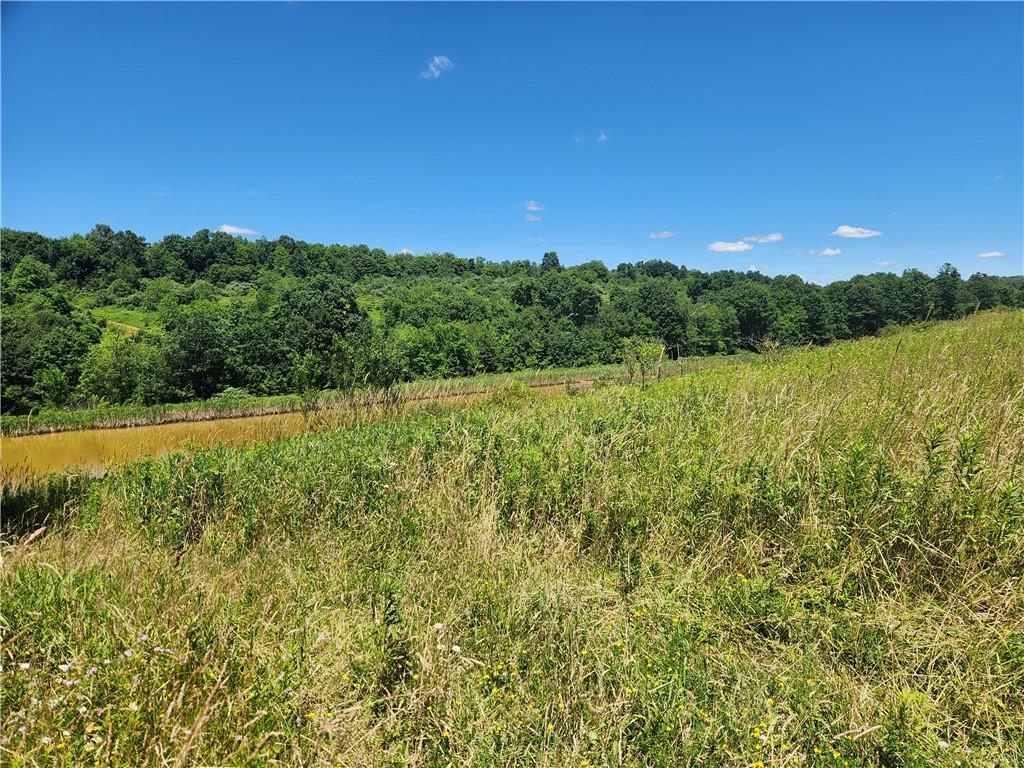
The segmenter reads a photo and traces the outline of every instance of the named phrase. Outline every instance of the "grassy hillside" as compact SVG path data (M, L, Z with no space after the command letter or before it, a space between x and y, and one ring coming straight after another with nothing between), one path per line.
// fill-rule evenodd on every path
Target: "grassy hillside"
M88 312L98 321L104 321L117 327L130 335L136 333L140 330L147 330L159 327L159 317L157 313L138 309L133 309L111 305L91 307Z
M99 483L40 486L4 499L10 511L32 499L55 512L46 535L8 547L3 568L3 755L13 765L409 765L1008 766L1024 764L1024 313L1001 313L729 367L712 368L646 388L611 386L542 401L514 388L470 409L429 408L406 418L253 446L142 462Z

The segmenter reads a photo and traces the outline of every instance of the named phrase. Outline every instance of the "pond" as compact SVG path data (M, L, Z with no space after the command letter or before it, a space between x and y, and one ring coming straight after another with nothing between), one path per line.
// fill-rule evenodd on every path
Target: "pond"
M190 446L205 448L221 445L235 445L268 440L280 435L296 433L305 427L305 421L299 412L246 417L159 424L122 428L56 432L3 438L0 444L0 462L5 480L16 482L33 476L70 469L76 469L100 476L109 463L122 463L146 456L158 456Z
M16 483L34 476L74 469L98 476L103 474L108 466L134 460L146 456L158 456L192 447L207 448L222 445L239 445L267 441L279 436L293 434L306 429L341 429L397 413L393 409L405 410L439 402L469 404L490 395L489 391L444 395L425 400L408 401L388 409L370 408L356 414L346 407L335 407L308 420L300 413L296 412L146 425L123 428L105 428L4 437L0 441L0 464L4 481ZM549 396L567 391L563 383L531 387L539 396ZM586 387L591 382L579 382Z

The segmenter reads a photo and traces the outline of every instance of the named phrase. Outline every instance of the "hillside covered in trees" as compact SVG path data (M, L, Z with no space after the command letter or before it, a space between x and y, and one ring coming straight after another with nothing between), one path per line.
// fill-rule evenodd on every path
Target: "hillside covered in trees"
M817 344L878 333L888 325L956 317L995 306L1024 307L1024 278L972 275L966 280L948 264L933 277L917 270L865 275L819 287L794 275L774 277L732 271L704 272L661 261L624 263L611 270L599 260L564 268L555 253L545 253L541 262L490 262L434 253L415 256L356 246L312 244L288 238L250 240L204 229L190 237L170 235L151 245L134 233L98 225L88 234L55 239L29 232L2 230L3 316L2 381L4 413L24 413L34 408L97 404L174 402L234 393L271 394L317 388L345 389L429 377L447 377L549 366L577 366L616 361L625 338L640 337L661 340L670 356L727 354L773 342L790 345Z

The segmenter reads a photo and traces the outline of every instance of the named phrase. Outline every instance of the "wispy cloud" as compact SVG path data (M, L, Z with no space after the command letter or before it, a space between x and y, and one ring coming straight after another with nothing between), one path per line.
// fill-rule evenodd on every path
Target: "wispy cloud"
M599 132L595 141L599 143L603 143L608 140L608 136L606 132L602 128Z
M743 241L733 242L716 241L707 245L707 249L714 252L721 252L734 253L743 252L751 250L754 247L748 243Z
M538 212L544 209L544 206L535 200L529 200L524 203L525 212L524 217L526 221L536 222L542 220L542 218Z
M883 268L888 267L892 265L892 262L884 260L882 261L875 262L875 266L878 267Z
M768 244L781 242L785 239L782 233L769 233L771 234L744 237L743 240L749 242L761 244Z
M228 224L222 224L217 231L233 235L256 235L260 233L252 229Z
M652 232L647 236L651 239L664 239L671 238L677 235L679 233L677 231L669 230L664 230L662 231Z
M809 251L809 255L814 256L820 256L829 257L841 255L843 251L839 248L826 248L818 250L813 250Z
M450 58L446 56L435 55L428 60L427 68L419 72L419 78L426 80L436 80L444 73L453 69L454 65Z
M832 233L832 235L848 238L870 238L880 236L884 233L879 231L858 227L849 226L844 224L837 227Z
M401 255L409 255L409 256L413 255L413 251L408 248L404 248L399 251L400 256Z
M1003 174L997 174L993 176L993 181L995 182L999 182L1005 179L1005 175Z
M758 266L755 264L749 264L746 271L749 273L759 272Z
M1005 252L994 250L977 254L977 258L984 259L1005 257Z
M574 134L571 140L575 143L581 143L584 141L583 140L582 136L578 134Z
M155 191L151 193L155 197L166 197L170 195L171 194L165 191Z

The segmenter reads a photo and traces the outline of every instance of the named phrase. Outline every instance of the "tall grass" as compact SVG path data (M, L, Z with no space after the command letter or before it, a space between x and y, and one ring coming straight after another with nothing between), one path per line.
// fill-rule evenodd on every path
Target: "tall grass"
M297 393L285 395L216 397L201 401L148 405L109 405L90 408L53 408L26 415L5 415L0 418L0 434L11 436L92 429L115 428L299 412L305 407L305 398ZM373 388L357 390L353 393L331 390L316 393L318 405L323 408L361 407L397 397L407 401L442 399L487 392L515 383L538 387L625 380L625 366L608 364L579 368L551 368L438 380L420 380L402 383L385 392ZM753 354L741 353L736 355L684 358L664 363L662 376L678 376L713 366L736 364L755 359Z
M458 411L439 405L343 431L309 433L260 445L142 461L103 479L64 491L20 489L4 500L52 520L45 534L8 545L3 569L3 756L13 765L434 765L1012 766L1024 763L1024 313L987 313L965 321L664 380L643 390L615 384L546 400L510 390Z

